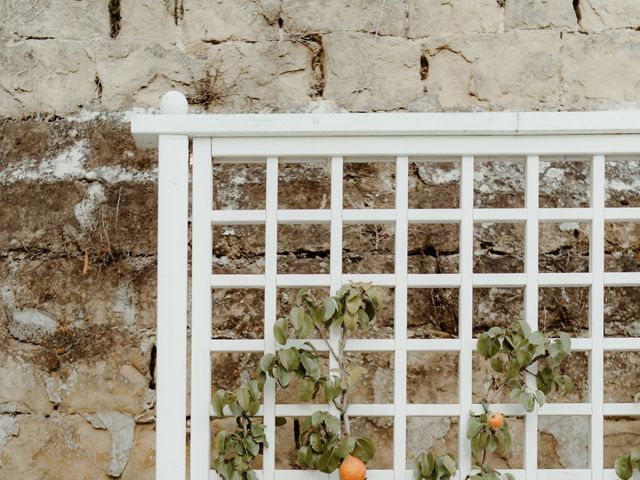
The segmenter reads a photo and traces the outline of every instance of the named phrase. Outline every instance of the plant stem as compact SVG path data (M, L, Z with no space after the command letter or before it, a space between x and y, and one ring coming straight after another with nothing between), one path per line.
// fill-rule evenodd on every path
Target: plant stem
M316 332L325 343L333 357L334 357L339 364L340 361L340 356L336 353L329 340L323 333L320 329L316 328Z
M347 329L343 324L342 328L339 349L339 355L338 360L341 379L345 380L347 379L346 360L344 352L347 338ZM341 413L341 419L344 427L345 435L349 436L351 432L350 425L350 420L348 414L348 390L346 387L341 394L341 403L343 410Z

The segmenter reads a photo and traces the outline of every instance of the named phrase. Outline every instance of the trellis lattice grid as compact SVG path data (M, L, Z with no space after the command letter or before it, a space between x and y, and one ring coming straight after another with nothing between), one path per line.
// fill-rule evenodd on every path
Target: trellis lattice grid
M407 464L407 419L413 417L458 417L458 478L464 479L472 467L470 447L465 435L470 409L480 413L482 406L472 403L473 350L477 347L472 332L474 287L525 287L525 320L537 330L539 287L589 287L589 338L573 338L573 351L589 352L589 397L587 403L551 403L530 414L517 405L507 404L496 406L508 415L524 417L524 468L510 471L517 479L614 479L615 472L603 469L604 416L639 416L638 404L604 403L604 353L611 351L640 351L638 338L604 338L604 289L608 286L640 286L640 272L604 272L604 222L640 222L640 208L605 208L605 162L609 156L618 159L636 158L640 150L640 116L598 114L419 114L415 115L223 116L141 116L133 129L140 143L148 142L150 134L160 135L160 182L158 336L158 478L184 479L185 455L180 445L186 407L180 387L186 379L180 364L186 357L184 335L186 303L186 201L188 137L192 136L192 299L190 479L218 478L210 469L211 443L211 352L273 352L277 349L272 329L276 319L277 287L327 287L332 293L348 281L366 281L395 289L394 339L349 339L346 349L350 352L394 352L394 403L351 405L351 416L393 417L393 470L371 470L368 480L413 479L412 466ZM538 470L538 416L587 416L590 420L589 468L577 470ZM452 404L416 404L407 402L407 356L409 352L456 352L459 357L458 403ZM212 340L212 288L264 289L264 339ZM277 233L280 224L325 224L330 226L330 273L311 275L279 274L277 267ZM459 334L457 339L409 339L407 333L407 292L413 288L459 288ZM212 273L212 225L263 225L265 228L265 274L229 275ZM539 208L540 157L548 155L589 158L591 177L590 206L583 208ZM395 227L395 268L392 274L345 274L342 270L344 224L386 223ZM474 166L477 156L497 159L518 156L526 166L525 208L475 208L474 203ZM589 273L539 273L539 227L544 222L590 222ZM474 224L504 222L525 224L524 273L487 274L474 272ZM459 271L454 274L409 274L407 265L409 224L459 224ZM278 207L278 170L281 163L311 161L321 156L329 162L331 175L330 209L286 210ZM266 204L263 210L213 210L213 162L266 163ZM395 209L343 209L343 165L351 161L393 161L395 170ZM442 161L443 157L460 165L460 205L449 209L409 209L409 162ZM338 478L317 472L276 470L275 416L309 416L318 405L277 405L273 381L266 384L264 404L259 414L264 417L270 448L265 450L260 478L267 480ZM319 350L328 350L325 344L312 340ZM334 331L330 342L339 341Z

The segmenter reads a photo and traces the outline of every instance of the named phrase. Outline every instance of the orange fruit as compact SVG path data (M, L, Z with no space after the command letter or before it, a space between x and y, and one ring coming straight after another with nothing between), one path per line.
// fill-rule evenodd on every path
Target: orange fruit
M366 467L363 461L354 456L350 455L342 461L342 462L339 468L339 472L340 480L365 480L366 476Z
M488 415L487 423L491 429L495 431L496 430L500 429L501 427L504 423L504 417L501 413L497 412L493 412Z

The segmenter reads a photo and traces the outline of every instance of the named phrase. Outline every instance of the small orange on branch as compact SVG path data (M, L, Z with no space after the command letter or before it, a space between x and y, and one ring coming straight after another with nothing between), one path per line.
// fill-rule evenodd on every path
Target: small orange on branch
M491 413L490 413L487 419L487 423L491 429L495 431L501 428L504 423L504 415L498 412L493 412Z
M342 462L339 469L340 480L365 480L367 471L364 462L360 459L354 456L348 455Z

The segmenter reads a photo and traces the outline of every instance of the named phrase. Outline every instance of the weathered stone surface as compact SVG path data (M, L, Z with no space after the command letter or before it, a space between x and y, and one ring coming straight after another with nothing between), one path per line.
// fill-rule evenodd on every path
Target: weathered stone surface
M53 405L49 401L45 388L46 374L36 364L26 362L21 356L9 354L4 347L0 355L0 409L0 413L14 414L19 413L35 413L43 415L49 415L53 409Z
M561 0L519 0L505 2L505 29L542 29L567 30L576 30L578 27L576 14L571 1Z
M561 63L558 57L561 43L558 33L543 31L513 31L505 34L493 35L458 35L433 37L424 41L424 52L428 61L428 75L426 81L426 91L435 98L443 110L467 110L475 108L498 110L540 110L557 109L561 96L560 82L561 76ZM449 74L456 71L454 77Z
M346 2L339 0L321 0L313 2L302 0L283 0L281 16L283 23L283 29L286 33L299 34L320 32L324 33L339 32L353 32L378 33L382 35L392 35L401 36L405 33L407 12L403 1L386 1L382 11L382 2L373 2L366 0L351 0Z
M640 4L633 0L580 0L581 26L584 31L591 32L595 32L619 29L636 29L640 23Z
M496 0L465 0L453 2L445 2L438 0L409 0L407 4L408 20L408 36L413 38L418 37L426 37L439 34L458 33L492 33L497 32L501 29L504 19L504 10Z
M267 2L248 0L182 0L183 11L182 17L183 23L182 31L183 41L188 44L192 43L205 42L214 44L231 40L252 42L268 40L277 40L279 36L279 29L277 16Z
M20 0L3 0L0 4L0 40L12 40L17 41L30 39L43 41L49 39L84 40L98 40L108 38L110 32L108 3L98 0L84 0L70 2L66 0L52 0L48 2L28 2Z
M355 33L333 33L322 37L325 51L325 67L326 87L324 93L326 99L335 100L337 104L351 110L359 111L374 110L391 110L405 108L422 93L422 87L420 77L420 49L418 43L394 37L380 37L376 39L372 35ZM355 58L362 59L356 63Z
M101 105L108 110L122 109L134 105L158 105L160 96L178 84L191 84L204 75L204 62L173 48L169 45L156 43L128 43L116 41L110 49L101 49L97 55L96 74L101 87Z
M181 17L181 13L176 11L177 3L163 0L120 0L120 27L117 35L117 39L127 42L141 42L176 43L178 29L176 16Z
M629 31L629 32L606 33L591 35L565 34L562 51L563 101L564 105L581 105L583 109L602 109L637 105L640 100L640 87L633 69L629 69L640 55L640 32Z
M110 461L107 470L108 476L116 478L121 477L129 459L129 455L133 442L135 424L133 418L113 411L108 411L104 412L100 412L94 415L88 415L87 419L95 428L108 430L111 435L112 440Z
M28 112L65 114L90 106L98 97L95 80L95 66L84 44L80 42L69 40L52 40L46 41L26 40L15 43L7 42L0 51L0 65L4 65L0 72L0 111L3 116L21 116Z

